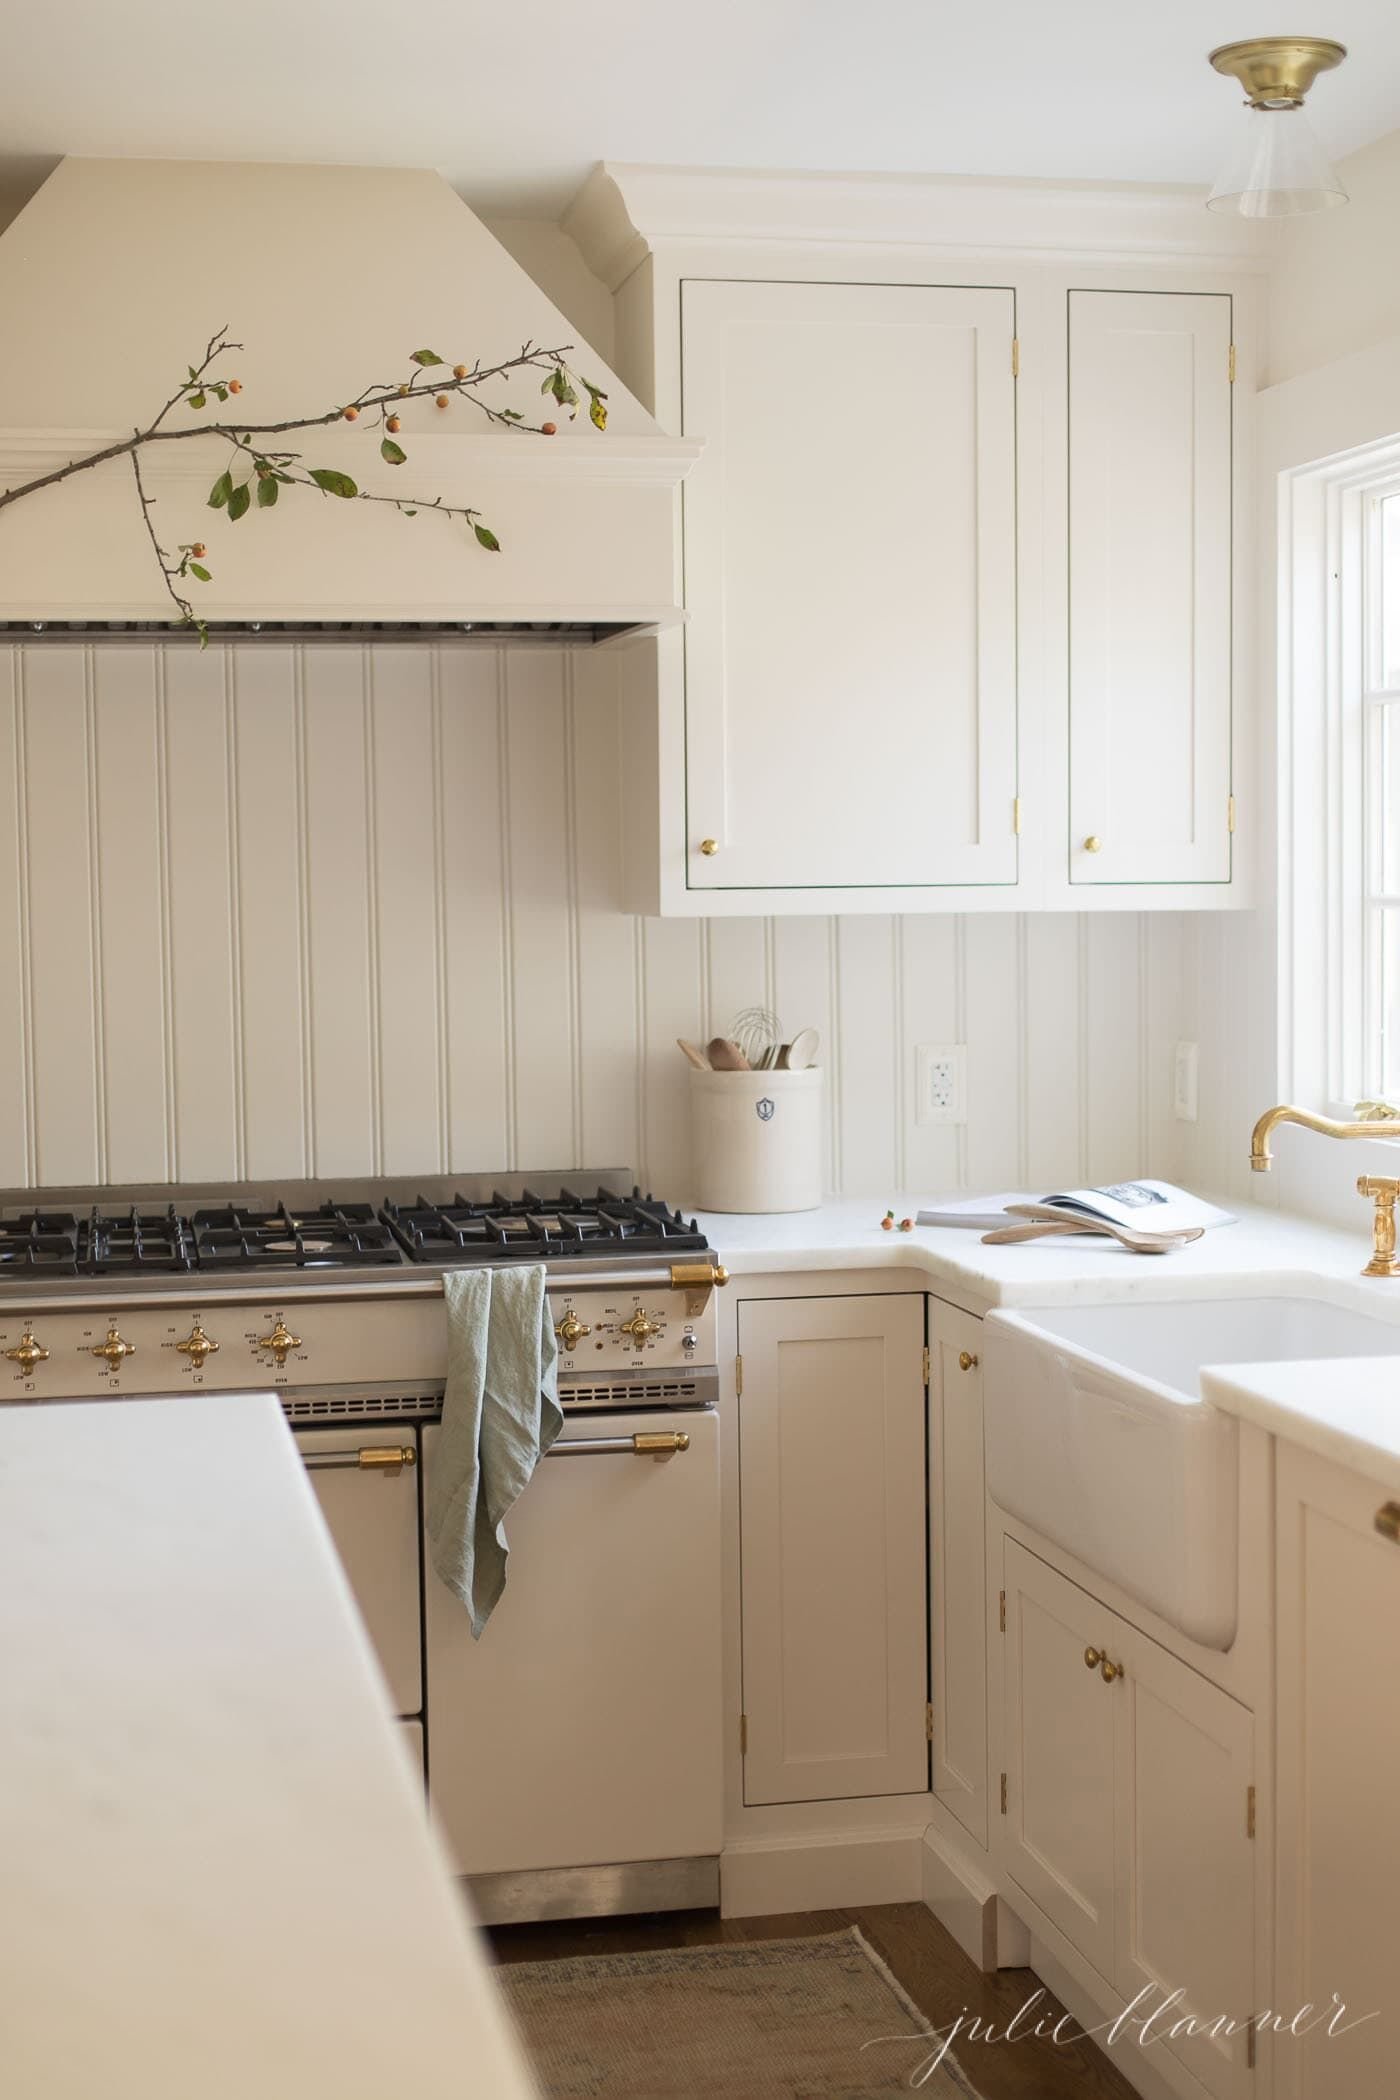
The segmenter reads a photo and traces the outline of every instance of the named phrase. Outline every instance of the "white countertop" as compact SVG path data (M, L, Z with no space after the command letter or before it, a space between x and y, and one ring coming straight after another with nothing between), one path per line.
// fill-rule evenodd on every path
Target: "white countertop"
M0 1410L0 2082L7 2100L355 2100L527 2100L534 2091L446 1865L428 1831L420 1784L389 1719L377 1670L278 1403L270 1394Z
M934 1197L834 1199L815 1211L770 1215L700 1214L699 1222L734 1278L820 1270L913 1269L935 1294L942 1288L987 1306L1039 1307L1142 1299L1185 1300L1242 1295L1321 1298L1400 1323L1400 1280L1365 1278L1359 1273L1369 1256L1370 1211L1360 1203L1355 1231L1345 1231L1259 1206L1226 1203L1238 1220L1167 1256L1141 1257L1108 1240L1059 1238L1000 1247L985 1247L977 1230L942 1228L885 1231L879 1223L886 1207L911 1218ZM1203 1374L1202 1391L1213 1404L1400 1490L1400 1357L1249 1366Z

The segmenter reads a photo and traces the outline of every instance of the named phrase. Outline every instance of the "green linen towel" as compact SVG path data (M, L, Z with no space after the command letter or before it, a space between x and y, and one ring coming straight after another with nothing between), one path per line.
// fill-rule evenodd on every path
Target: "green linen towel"
M426 1523L433 1567L469 1610L473 1636L479 1637L505 1586L508 1551L504 1521L564 1424L557 1398L557 1347L545 1291L543 1264L448 1271L443 1278L448 1327L447 1375L437 1456L427 1500Z

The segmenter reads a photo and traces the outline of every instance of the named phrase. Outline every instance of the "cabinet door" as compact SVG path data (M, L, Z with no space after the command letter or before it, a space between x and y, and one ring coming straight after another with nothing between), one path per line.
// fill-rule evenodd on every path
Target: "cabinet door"
M1194 2015L1203 2032L1164 2041L1209 2092L1223 2099L1248 2091L1248 2017L1254 2009L1254 1852L1250 1790L1253 1776L1253 1717L1247 1709L1137 1630L1104 1614L1110 1657L1125 1672L1111 1687L1119 1711L1116 1825L1122 1848L1115 1980L1126 2001L1146 1988L1155 1993L1141 2001L1144 2014L1179 1990L1182 1998L1165 2026ZM1208 2033L1223 2016L1235 2023L1233 2032Z
M1228 294L1074 292L1069 293L1069 482L1070 880L1081 884L1228 882L1231 707L1232 473L1231 299Z
M1115 1742L1120 1687L1104 1683L1097 1669L1085 1667L1086 1648L1103 1646L1112 1614L1012 1540L1005 1545L1006 1592L1004 1741L1006 1802L1001 1846L1007 1871L1107 1980L1113 1979L1116 1950L1117 1863Z
M929 1461L929 1535L933 1792L981 1846L987 1844L987 1642L983 1420L980 1362L981 1323L970 1315L931 1299L930 1310Z
M746 1722L744 1798L750 1804L924 1792L928 1786L923 1339L923 1298L913 1294L746 1302L739 1307L743 1687Z
M686 634L687 868L691 888L791 888L1015 883L1015 526L1014 295L1007 289L694 281L683 284L683 426L707 445L684 486Z
M1278 1461L1277 1592L1278 1670L1276 1871L1278 1918L1276 2000L1286 2019L1307 2003L1325 2016L1297 2038L1281 2035L1273 2044L1277 2092L1287 2100L1316 2100L1389 2093L1395 2083L1395 1896L1400 1884L1400 1822L1395 1783L1400 1766L1400 1679L1395 1628L1400 1624L1400 1553L1384 1492L1361 1477L1280 1445Z

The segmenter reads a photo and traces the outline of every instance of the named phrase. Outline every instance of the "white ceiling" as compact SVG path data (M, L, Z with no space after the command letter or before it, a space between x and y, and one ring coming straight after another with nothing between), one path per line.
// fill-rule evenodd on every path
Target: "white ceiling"
M242 0L210 10L179 0L63 0L63 5L25 9L0 62L0 177L29 188L62 153L377 162L438 167L483 210L556 217L592 163L601 158L706 165L1207 182L1227 147L1239 91L1206 67L1206 50L1235 37L1300 28L1291 12L1201 0L961 0L582 0L566 7L543 0L416 0L393 11L371 0ZM1400 125L1400 9L1393 0L1331 0L1300 26L1347 42L1351 61L1316 87L1309 107L1325 143L1339 155Z

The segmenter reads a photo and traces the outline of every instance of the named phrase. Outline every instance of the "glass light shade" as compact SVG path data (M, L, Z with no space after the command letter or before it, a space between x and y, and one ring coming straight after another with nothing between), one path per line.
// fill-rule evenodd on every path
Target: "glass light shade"
M1235 152L1207 200L1208 209L1236 212L1248 218L1284 218L1347 203L1347 193L1320 146L1300 107L1262 108L1250 106L1244 110L1245 131Z

